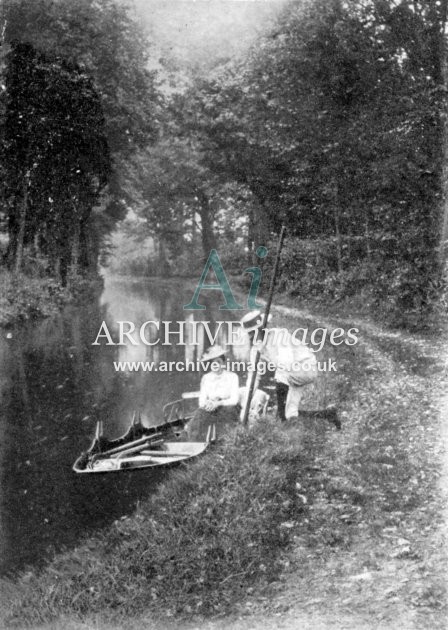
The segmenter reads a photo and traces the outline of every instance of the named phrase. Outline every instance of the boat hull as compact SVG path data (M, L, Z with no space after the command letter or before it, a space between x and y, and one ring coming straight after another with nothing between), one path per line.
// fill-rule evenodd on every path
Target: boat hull
M77 459L72 469L77 473L82 474L100 474L117 472L132 471L165 466L165 467L177 464L181 462L189 460L203 453L209 446L209 442L167 442L165 441L156 448L144 448L136 454L127 455L126 450L122 456L118 455L107 457L99 457L90 461L85 465L80 461L82 458Z

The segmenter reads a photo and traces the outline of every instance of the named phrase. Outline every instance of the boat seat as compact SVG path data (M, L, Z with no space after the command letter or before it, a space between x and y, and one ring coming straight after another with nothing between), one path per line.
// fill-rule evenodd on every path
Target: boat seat
M194 399L199 398L200 393L199 391L196 391L192 392L184 392L182 395L182 399L186 400L190 399Z

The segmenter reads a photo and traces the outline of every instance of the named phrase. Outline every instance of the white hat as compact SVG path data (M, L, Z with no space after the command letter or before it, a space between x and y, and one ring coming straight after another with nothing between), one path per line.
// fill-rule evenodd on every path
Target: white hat
M227 350L225 349L221 346L217 344L207 349L209 350L207 350L203 355L202 357L202 361L210 361L217 358L225 356L227 354Z
M240 321L243 331L250 332L256 330L262 326L263 320L263 313L259 310L255 310L246 314ZM271 320L271 316L269 313L267 320L268 323Z

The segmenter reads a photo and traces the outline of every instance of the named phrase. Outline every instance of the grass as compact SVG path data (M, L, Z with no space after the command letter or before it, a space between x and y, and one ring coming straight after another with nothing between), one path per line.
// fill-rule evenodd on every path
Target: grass
M301 506L294 483L307 458L299 446L290 445L286 435L273 425L263 423L253 430L240 429L212 452L187 468L175 471L158 493L142 505L134 516L116 522L110 529L71 552L57 557L41 574L29 574L20 582L21 598L13 607L9 622L34 624L55 618L62 614L72 614L78 617L98 613L115 618L118 614L133 615L152 610L174 615L195 613L214 614L228 610L252 584L274 580L282 569L282 551L290 541L289 523Z

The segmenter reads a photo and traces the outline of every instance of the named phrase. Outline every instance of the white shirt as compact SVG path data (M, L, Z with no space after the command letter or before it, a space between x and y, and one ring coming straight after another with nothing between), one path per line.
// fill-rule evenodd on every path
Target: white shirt
M312 364L316 364L316 358L314 353L303 343L294 343L289 332L285 329L275 328L267 329L266 335L259 334L260 341L256 341L251 349L250 360L254 363L257 350L260 352L260 358L276 367L275 380L285 384L289 384L288 377L292 368L295 363L308 362Z
M219 401L220 406L236 406L239 401L239 382L237 374L224 370L219 374L213 371L204 375L201 380L199 403L199 407L204 408L206 401Z

